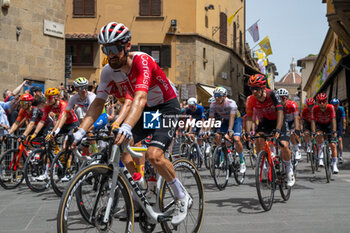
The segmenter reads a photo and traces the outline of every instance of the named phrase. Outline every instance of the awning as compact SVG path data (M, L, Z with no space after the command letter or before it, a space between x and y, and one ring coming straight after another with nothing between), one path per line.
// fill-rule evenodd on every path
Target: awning
M208 95L213 96L213 92L215 88L216 87L202 84L197 84L198 86L199 87L206 92L207 92Z

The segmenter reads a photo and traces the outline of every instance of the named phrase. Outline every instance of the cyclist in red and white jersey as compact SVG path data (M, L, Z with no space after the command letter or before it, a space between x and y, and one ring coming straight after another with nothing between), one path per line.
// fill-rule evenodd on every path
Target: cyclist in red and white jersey
M150 162L164 179L168 182L174 192L176 202L174 214L171 221L173 225L178 225L184 220L187 214L187 209L191 198L176 176L172 163L164 157L164 153L171 142L176 129L175 127L165 128L158 120L160 115L165 116L167 120L176 125L178 121L178 116L180 113L180 107L177 97L177 92L174 86L169 80L153 58L145 53L141 52L129 52L131 48L131 34L127 27L120 23L112 22L101 28L98 39L102 46L102 50L108 57L109 64L104 67L101 73L100 84L97 91L97 95L93 103L92 103L80 128L74 135L76 142L80 141L82 137L90 126L97 118L102 109L108 94L112 94L113 90L112 86L113 82L124 97L128 93L133 99L129 114L120 127L115 142L119 145L127 142L133 135L135 144L150 135L151 133L153 136L147 151L147 157ZM147 122L143 122L142 114L146 116L152 115ZM149 129L149 125L160 126L156 128Z
M299 115L298 106L296 102L289 99L289 93L286 89L282 88L281 88L277 90L277 93L280 97L282 104L284 107L285 115L285 119L288 124L289 129L291 136L290 134L290 139L292 144L296 159L299 160L301 159L301 153L298 145L297 136L299 137L300 136L300 132Z
M315 100L312 98L308 98L306 101L306 105L304 109L302 110L301 119L301 128L302 134L304 138L304 142L306 143L306 151L307 153L311 152L311 142L310 138L311 128L311 121L312 109L315 104Z
M315 105L312 110L311 123L311 127L312 135L315 135L316 131L316 141L318 145L319 151L318 156L319 154L319 165L324 166L323 158L324 156L323 152L324 144L324 137L319 135L326 133L332 133L332 136L328 136L329 145L331 149L332 155L332 163L333 173L336 174L339 172L337 165L337 156L336 141L337 133L336 113L333 105L327 103L328 98L325 93L321 93L316 96L316 98L318 105Z
M280 149L282 153L282 160L286 166L287 178L287 185L292 187L295 183L295 179L293 171L293 166L291 160L291 152L288 145L289 143L289 133L287 124L284 118L284 113L282 104L278 95L272 90L266 88L266 77L259 74L251 76L248 82L248 84L252 93L247 99L246 110L247 114L246 127L247 132L250 132L252 128L252 122L253 110L256 111L258 115L262 117L256 130L256 135L265 134L269 134L274 131L275 132L274 137L280 139L280 142L284 145ZM264 138L256 138L256 148L258 153L264 149Z

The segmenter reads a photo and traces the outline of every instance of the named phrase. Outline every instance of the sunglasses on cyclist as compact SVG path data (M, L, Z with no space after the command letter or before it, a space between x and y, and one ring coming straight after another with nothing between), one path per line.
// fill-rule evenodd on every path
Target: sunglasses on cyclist
M76 89L80 91L86 90L89 88L86 86L82 86L80 87L76 87Z
M249 88L251 92L256 91L257 91L261 88L259 87L249 87Z
M324 104L328 102L325 100L321 101L318 101L319 104Z
M102 47L102 50L104 54L109 55L111 51L114 54L119 54L117 53L121 52L124 47L124 45L116 44L115 45L105 46Z
M281 98L280 96L281 100L285 100L289 98L286 96L281 96Z
M31 103L31 101L20 101L21 105L23 106L27 104Z
M48 96L47 99L50 100L51 100L57 97L59 95L54 95L52 96Z
M219 93L215 93L214 96L214 98L218 98L216 97L220 98L225 96Z

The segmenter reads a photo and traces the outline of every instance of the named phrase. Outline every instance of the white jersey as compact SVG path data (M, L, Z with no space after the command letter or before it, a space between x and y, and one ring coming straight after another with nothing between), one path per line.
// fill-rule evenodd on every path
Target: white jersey
M80 108L84 115L85 115L89 107L96 97L96 96L94 93L90 92L88 92L88 95L86 99L85 100L81 100L79 94L74 94L76 95L71 96L68 102L68 104L66 108L67 111L71 110L76 104L77 108ZM81 115L80 113L79 115ZM81 117L80 118L81 120Z
M210 104L210 108L209 117L214 117L215 112L216 113L219 114L222 118L227 119L229 119L230 115L231 114L235 113L236 117L240 117L240 113L239 113L237 105L235 101L228 98L225 98L224 104L222 105L216 102L214 102Z

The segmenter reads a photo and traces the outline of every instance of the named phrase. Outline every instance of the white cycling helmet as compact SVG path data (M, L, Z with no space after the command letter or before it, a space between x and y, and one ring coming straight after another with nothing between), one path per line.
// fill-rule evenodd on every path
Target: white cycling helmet
M281 88L277 90L277 94L280 96L289 96L289 92L285 89L283 88Z
M187 102L189 104L187 105L192 105L192 106L197 104L197 99L193 97L189 98Z
M215 97L211 97L210 99L209 97L208 103L210 104L214 102L215 102Z
M74 87L79 87L88 86L88 80L84 77L79 77L75 79L73 83Z
M220 94L222 96L227 96L227 92L226 88L219 86L221 87L216 87L213 92L214 96L216 94Z
M98 42L101 44L107 44L115 42L120 41L124 44L130 40L131 40L131 33L127 27L120 23L115 22L111 22L101 28L98 38Z

